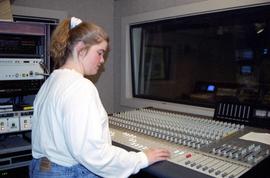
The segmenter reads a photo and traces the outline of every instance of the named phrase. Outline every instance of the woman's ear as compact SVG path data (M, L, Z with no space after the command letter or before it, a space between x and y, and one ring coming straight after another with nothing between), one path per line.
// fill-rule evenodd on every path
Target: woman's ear
M83 48L85 48L85 44L81 41L77 43L74 48L76 53L78 57L84 57L86 52L87 51Z

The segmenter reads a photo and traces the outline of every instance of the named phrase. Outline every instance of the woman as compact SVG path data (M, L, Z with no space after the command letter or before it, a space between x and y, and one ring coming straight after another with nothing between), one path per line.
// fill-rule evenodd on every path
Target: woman
M94 75L98 72L99 67L104 63L104 56L108 49L109 38L102 28L92 23L82 22L79 18L71 17L73 18L63 20L54 31L51 42L51 52L56 68L42 86L37 95L34 102L34 115L32 121L32 151L33 159L30 166L30 177L37 178L53 177L56 178L79 178L83 177L88 178L100 177L113 178L123 178L138 172L141 169L158 161L164 160L169 157L169 151L162 149L150 149L143 152L128 152L121 148L112 145L109 131L107 114L100 100L98 92L96 88L92 82L83 76Z

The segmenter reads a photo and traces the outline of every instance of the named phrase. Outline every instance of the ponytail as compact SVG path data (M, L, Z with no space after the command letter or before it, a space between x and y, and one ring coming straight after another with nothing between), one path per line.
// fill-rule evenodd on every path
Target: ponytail
M66 19L64 20L57 26L52 35L50 49L51 56L54 62L55 68L55 69L59 68L63 65L64 65L67 59L72 53L74 49L74 46L80 41L84 42L84 43L88 48L88 49L93 45L97 44L105 40L109 43L109 38L106 32L100 27L92 23L82 22L80 19L72 17L71 19Z

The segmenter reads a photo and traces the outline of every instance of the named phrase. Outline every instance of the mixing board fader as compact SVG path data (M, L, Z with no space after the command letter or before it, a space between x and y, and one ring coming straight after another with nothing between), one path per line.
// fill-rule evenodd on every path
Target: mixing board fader
M241 177L246 174L258 164L269 157L270 146L264 143L257 142L240 139L242 136L252 131L260 133L261 132L270 132L266 130L247 127L243 125L225 122L216 121L206 117L160 110L150 108L148 109L142 109L112 114L109 118L112 140L118 144L126 146L135 150L142 151L151 147L160 147L169 149L171 153L171 157L168 161L178 168L184 168L194 173L193 177L208 177L231 178ZM170 170L166 169L169 178ZM184 173L179 170L179 174L174 175L180 175Z

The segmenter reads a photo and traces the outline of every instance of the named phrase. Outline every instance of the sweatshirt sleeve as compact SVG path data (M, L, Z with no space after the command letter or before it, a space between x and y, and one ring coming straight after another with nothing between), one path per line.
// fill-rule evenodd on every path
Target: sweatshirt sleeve
M136 173L141 169L149 165L146 155L142 152L129 152L121 148L112 145L108 125L108 117L106 111L105 111L101 102L97 91L94 85L83 85L77 87L77 91L69 94L69 95L63 104L62 114L63 112L63 127L66 143L71 154L77 162L83 165L91 171L102 177L109 178L124 178Z

